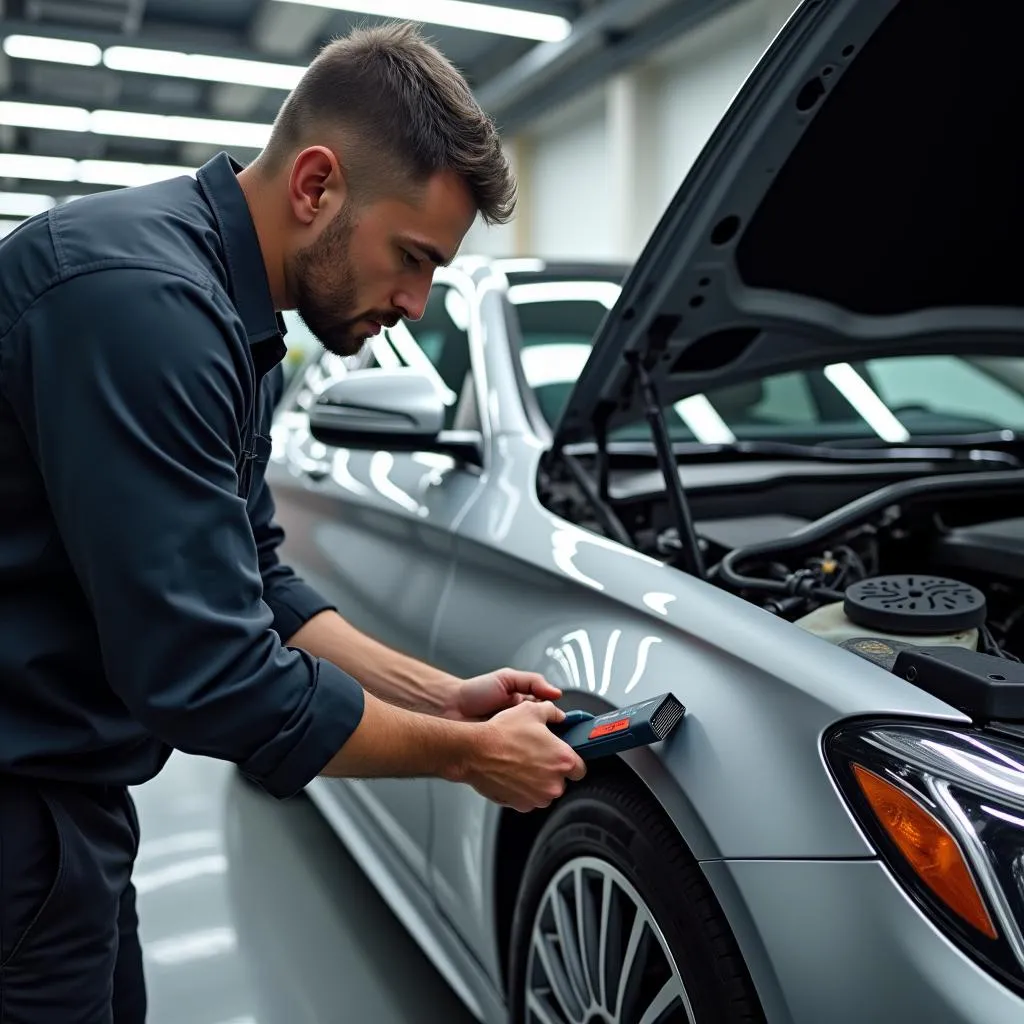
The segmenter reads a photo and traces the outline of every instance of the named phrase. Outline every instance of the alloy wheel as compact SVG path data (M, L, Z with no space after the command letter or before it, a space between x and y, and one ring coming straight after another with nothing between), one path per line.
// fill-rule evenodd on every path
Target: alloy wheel
M678 967L651 910L628 879L612 865L596 857L581 856L564 863L550 880L540 900L533 923L525 979L526 1024L694 1024L694 1013Z

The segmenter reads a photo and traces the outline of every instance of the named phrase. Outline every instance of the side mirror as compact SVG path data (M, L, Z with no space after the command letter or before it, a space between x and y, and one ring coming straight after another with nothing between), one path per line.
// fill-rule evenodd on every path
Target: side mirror
M375 368L352 371L323 391L309 412L309 430L314 439L332 447L398 451L438 451L450 454L464 461L480 462L480 435L476 432L444 431L445 405L433 381L413 368L386 369Z

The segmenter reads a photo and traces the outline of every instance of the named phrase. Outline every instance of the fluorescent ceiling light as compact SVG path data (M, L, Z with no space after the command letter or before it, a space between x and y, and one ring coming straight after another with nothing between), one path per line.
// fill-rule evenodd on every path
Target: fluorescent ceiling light
M3 41L3 50L9 57L16 58L70 64L84 66L96 66L101 62L102 54L100 47L92 43L25 35L10 35Z
M75 161L71 159L18 154L0 153L0 178L10 178L127 186L143 184L186 174L194 174L194 169L185 167L100 160Z
M89 130L89 116L87 111L81 108L9 101L0 101L0 123L12 126L61 130L75 132L85 132Z
M462 0L282 0L289 2L330 9L467 29L547 42L559 42L571 33L571 22L559 16Z
M89 130L97 134L152 139L249 147L259 149L269 141L272 125L191 117L169 116L106 110L96 110L89 117Z
M23 193L0 193L0 216L13 216L30 217L48 210L55 205L55 199L47 195Z
M0 101L0 124L65 131L86 132L113 136L212 144L216 146L241 146L259 149L263 147L269 138L272 126L267 124L189 117L182 117L108 110L88 111L82 108L6 101Z
M7 178L32 179L69 182L76 180L77 166L76 161L71 159L20 154L0 153L0 177Z
M307 69L303 66L299 66L163 50L148 49L126 46L112 46L103 53L103 63L113 70L172 77L292 90Z
M93 66L103 63L111 70L287 90L294 88L306 70L305 66L127 46L115 46L102 50L93 44L68 40L19 35L4 38L3 49L9 57L32 60Z
M84 183L130 186L145 184L184 175L194 175L194 169L178 166L98 160L83 160L77 162L76 181Z

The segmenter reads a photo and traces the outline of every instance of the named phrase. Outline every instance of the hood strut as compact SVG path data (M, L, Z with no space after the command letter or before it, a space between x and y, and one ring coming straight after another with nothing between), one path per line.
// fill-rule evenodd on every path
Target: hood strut
M654 381L644 365L639 353L627 353L636 375L642 394L645 406L645 417L649 424L661 471L665 480L670 505L679 535L681 569L700 579L706 579L706 573L701 550L665 420L663 408Z

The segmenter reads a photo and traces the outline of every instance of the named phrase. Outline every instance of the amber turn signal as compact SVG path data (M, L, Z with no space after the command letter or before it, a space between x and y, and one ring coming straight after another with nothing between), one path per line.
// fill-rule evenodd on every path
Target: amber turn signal
M853 770L862 791L879 821L920 879L947 906L983 934L992 939L997 939L997 932L967 864L953 835L923 806L902 790L859 764L852 764Z

